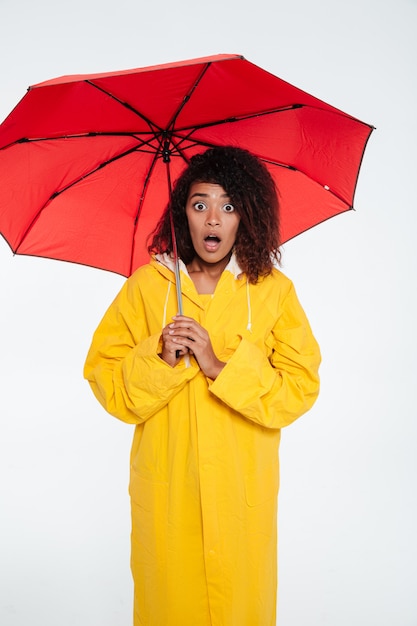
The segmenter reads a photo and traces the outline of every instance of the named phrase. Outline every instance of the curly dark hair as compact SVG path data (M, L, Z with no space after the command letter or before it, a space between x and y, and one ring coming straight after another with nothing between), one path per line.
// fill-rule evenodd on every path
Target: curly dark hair
M279 210L278 193L274 182L265 165L256 157L247 150L230 146L212 148L191 158L190 163L177 180L172 191L171 199L154 231L150 236L152 240L148 249L151 254L172 252L170 213L172 211L176 236L178 255L187 266L195 256L195 251L192 243L185 211L186 203L191 185L196 182L218 184L225 190L241 218L239 224L234 249L238 263L251 283L256 283L260 276L265 276L271 273L275 262L279 263L280 259Z

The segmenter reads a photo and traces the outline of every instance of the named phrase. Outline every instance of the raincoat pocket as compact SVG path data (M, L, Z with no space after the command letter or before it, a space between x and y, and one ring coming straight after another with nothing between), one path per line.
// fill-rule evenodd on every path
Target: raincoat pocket
M168 483L166 482L153 480L138 473L132 468L131 472L130 485L129 490L132 502L144 511L151 512L161 510L165 511L167 503L168 491Z
M248 506L253 507L264 503L277 497L279 485L279 468L277 462L273 462L265 467L258 469L251 473L245 476L245 487L246 499Z

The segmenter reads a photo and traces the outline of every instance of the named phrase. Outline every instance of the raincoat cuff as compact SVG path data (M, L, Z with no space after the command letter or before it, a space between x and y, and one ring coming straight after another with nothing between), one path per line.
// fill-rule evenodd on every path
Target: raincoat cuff
M161 334L158 333L147 338L138 345L136 351L136 356L142 358L153 360L155 361L155 366L166 368L170 371L176 370L177 372L182 369L188 369L193 365L192 372L195 373L200 369L196 366L195 360L193 360L182 358L177 365L173 368L161 358L160 354L162 353L162 339Z
M137 347L136 355L142 357L151 357L153 356L161 360L158 355L162 350L162 342L161 335L158 333L147 338L140 342L140 343Z
M210 392L230 406L236 405L236 400L237 394L240 395L240 390L249 389L253 389L255 385L261 390L269 390L273 385L276 378L276 374L274 369L265 355L256 345L244 338L242 338L241 342L220 373L214 381L208 380Z

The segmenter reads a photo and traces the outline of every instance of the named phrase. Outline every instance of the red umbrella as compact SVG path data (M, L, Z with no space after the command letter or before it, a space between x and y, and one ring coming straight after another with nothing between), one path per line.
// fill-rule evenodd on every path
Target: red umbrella
M365 146L373 128L278 78L237 55L220 55L182 62L112 73L62 77L32 86L0 127L0 231L15 253L65 260L110 270L127 276L148 259L147 240L168 201L170 181L174 181L192 156L210 146L229 144L248 149L264 161L275 179L280 193L283 242L327 219L352 208L355 188Z

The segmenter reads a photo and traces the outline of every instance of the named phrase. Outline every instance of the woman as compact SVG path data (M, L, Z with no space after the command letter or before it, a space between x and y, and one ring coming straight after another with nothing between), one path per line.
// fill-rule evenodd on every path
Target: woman
M274 267L279 259L278 201L275 186L265 166L251 154L235 147L215 148L194 157L175 185L170 203L153 236L151 262L131 275L104 317L95 334L85 366L85 375L99 401L111 415L136 426L131 455L132 569L135 586L134 626L275 626L277 576L276 571L277 498L279 478L278 453L280 430L311 408L318 394L320 352L290 280ZM184 315L178 315L170 236L170 210L173 214L181 265L181 280Z

